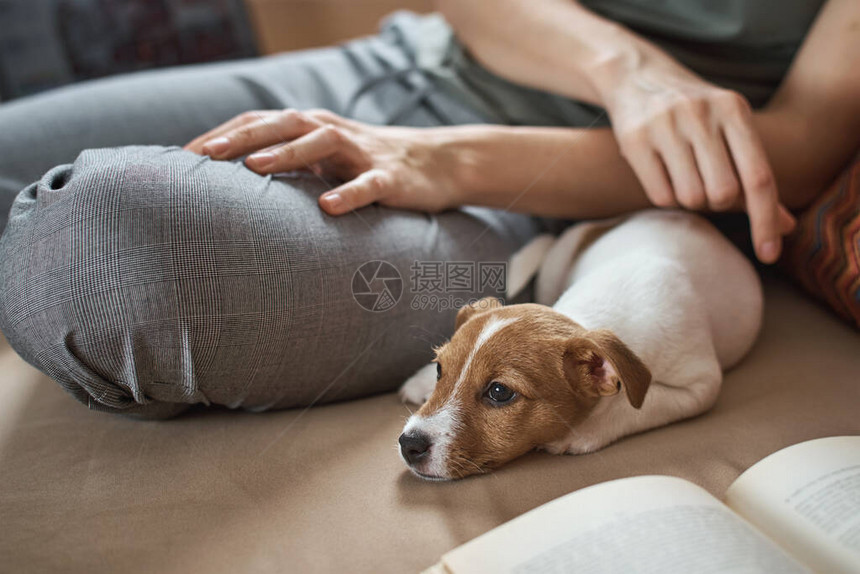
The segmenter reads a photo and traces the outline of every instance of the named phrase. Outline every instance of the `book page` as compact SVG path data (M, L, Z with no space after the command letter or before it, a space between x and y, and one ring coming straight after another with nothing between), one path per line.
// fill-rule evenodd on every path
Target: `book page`
M726 500L728 505L793 554L818 571L833 572L860 572L860 437L828 437L798 444L774 453L748 469L727 489Z
M679 478L660 476L643 476L604 483L572 493L529 512L446 554L440 563L452 574L495 574L499 573L536 574L586 572L721 573L807 572L807 570L703 489Z

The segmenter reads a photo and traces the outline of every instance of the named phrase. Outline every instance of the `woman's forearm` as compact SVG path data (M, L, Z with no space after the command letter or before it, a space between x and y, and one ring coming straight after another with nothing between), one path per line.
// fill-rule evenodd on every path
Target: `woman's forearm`
M571 0L494 0L490 2L479 0L437 0L437 6L475 58L493 72L513 82L599 105L604 103L604 91L615 82L622 69L633 69L660 53L661 59L669 57L622 26L594 14Z
M460 203L493 207L551 217L596 218L613 216L644 208L651 205L639 181L626 160L621 155L611 129L584 129L487 126L464 126L450 129L444 143L457 159ZM754 116L754 123L761 136L771 162L781 202L791 209L799 209L809 204L849 158L858 137L842 132L834 132L812 124L802 116L766 110Z
M610 129L579 129L490 126L462 126L440 130L444 135L442 145L451 151L451 156L456 162L456 179L459 192L458 202L467 205L480 205L551 217L598 218L611 216L647 207L649 203L634 173L620 154Z

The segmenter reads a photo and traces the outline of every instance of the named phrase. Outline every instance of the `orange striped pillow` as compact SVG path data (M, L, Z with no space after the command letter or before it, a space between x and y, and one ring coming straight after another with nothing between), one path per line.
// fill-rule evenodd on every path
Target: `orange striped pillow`
M798 219L798 227L787 240L782 262L784 269L812 295L828 304L838 315L860 327L860 157L851 166L837 178L830 188L802 213Z

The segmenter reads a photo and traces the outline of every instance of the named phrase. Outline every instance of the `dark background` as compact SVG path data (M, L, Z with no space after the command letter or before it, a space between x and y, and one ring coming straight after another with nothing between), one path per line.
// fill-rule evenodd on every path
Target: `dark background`
M80 80L157 67L241 58L256 55L256 49L244 3L240 0L0 0L0 98L8 100Z

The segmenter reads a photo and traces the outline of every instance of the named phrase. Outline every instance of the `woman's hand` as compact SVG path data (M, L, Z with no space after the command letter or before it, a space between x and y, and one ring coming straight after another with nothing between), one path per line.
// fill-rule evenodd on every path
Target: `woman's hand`
M773 173L761 139L753 124L753 113L747 101L737 93L709 84L663 54L644 46L643 57L634 65L620 65L598 83L622 154L634 170L651 202L662 207L679 206L693 210L725 211L744 207L749 214L753 240L759 260L769 263L779 258L782 235L794 228L794 218L780 202Z
M457 163L437 130L372 126L344 118L326 110L300 111L290 109L282 111L255 111L242 114L190 142L185 149L219 160L229 160L247 155L245 166L259 174L271 174L299 170L310 170L325 179L332 178L344 183L320 196L319 203L323 210L330 215L340 215L375 202L386 206L430 212L436 212L458 206Z

